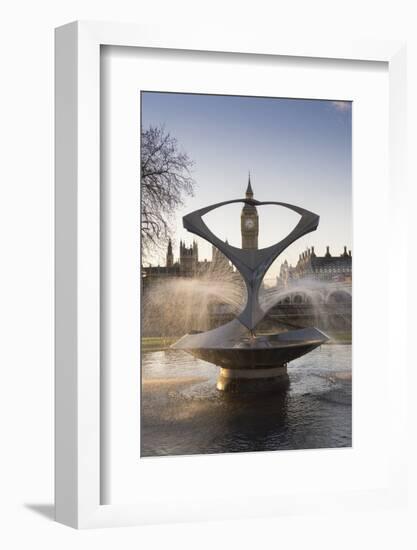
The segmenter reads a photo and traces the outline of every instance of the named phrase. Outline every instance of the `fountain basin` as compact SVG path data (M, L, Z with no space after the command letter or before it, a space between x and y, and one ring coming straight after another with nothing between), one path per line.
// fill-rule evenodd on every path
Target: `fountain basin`
M181 349L200 359L221 367L217 388L223 391L240 391L245 389L252 391L271 389L288 384L287 363L313 350L327 341L328 337L316 328L306 328L273 334L253 336L236 320L228 324L208 332L198 332L186 335L170 347L174 349Z
M238 346L231 348L189 348L184 350L194 356L221 367L229 369L251 369L260 370L284 365L293 360L311 351L325 342L327 338L324 339L306 342L288 342L282 341L272 342L268 341L269 345L263 346L256 342L252 347L242 347Z

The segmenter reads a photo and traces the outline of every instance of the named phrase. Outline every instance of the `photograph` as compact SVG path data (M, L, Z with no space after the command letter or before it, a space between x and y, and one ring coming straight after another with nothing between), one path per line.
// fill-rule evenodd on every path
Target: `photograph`
M352 445L352 102L335 99L312 99L183 93L152 90L139 92L140 184L141 287L140 328L141 355L140 374L141 385L140 424L141 457L342 448Z

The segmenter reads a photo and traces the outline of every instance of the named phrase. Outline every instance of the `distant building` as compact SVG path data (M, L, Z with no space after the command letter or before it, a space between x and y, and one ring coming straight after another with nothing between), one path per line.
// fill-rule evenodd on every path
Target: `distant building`
M154 266L142 267L142 278L147 280L147 282L165 279L171 277L200 277L214 270L223 270L232 272L233 268L228 260L218 249L213 246L211 261L199 261L198 252L198 244L195 240L189 247L182 241L180 241L179 252L179 256L176 261L174 257L171 238L169 239L166 256L166 266Z
M241 216L241 233L242 249L258 249L259 219L257 210L254 205L245 204L242 209ZM254 196L251 184L250 175L249 173L247 190L245 195L247 199L253 199Z
M317 256L313 247L309 248L304 252L300 254L296 266L289 265L286 259L281 265L279 275L277 278L277 287L281 288L285 288L304 280L308 280L325 281L329 282L351 284L352 280L352 257L351 252L345 245L343 253L337 256L332 256L330 252L329 246L327 246L325 256Z

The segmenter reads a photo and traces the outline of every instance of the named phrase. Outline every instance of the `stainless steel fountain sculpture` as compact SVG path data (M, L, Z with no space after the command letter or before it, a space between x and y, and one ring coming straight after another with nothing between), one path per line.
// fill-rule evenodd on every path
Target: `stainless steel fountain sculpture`
M288 246L301 237L317 229L319 221L319 216L300 207L280 202L261 202L254 199L246 198L222 202L198 210L183 217L184 228L208 241L215 246L230 260L240 273L245 283L247 291L247 301L243 310L235 319L220 327L204 332L198 332L187 334L175 343L171 348L185 351L199 358L217 365L221 369L217 384L218 390L231 391L256 391L281 387L288 382L287 363L311 351L328 340L328 337L316 328L305 328L264 335L256 335L255 330L266 314L259 302L259 293L264 275L273 262ZM213 234L202 219L204 215L213 210L232 203L245 203L252 206L271 205L281 206L292 210L301 216L297 225L283 240L267 248L246 250L231 246Z

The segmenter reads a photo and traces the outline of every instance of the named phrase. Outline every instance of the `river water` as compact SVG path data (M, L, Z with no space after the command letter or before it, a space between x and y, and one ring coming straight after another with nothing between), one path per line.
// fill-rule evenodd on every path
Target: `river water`
M345 447L351 447L352 437L351 345L325 345L290 363L288 367L290 382L289 388L281 393L242 395L224 393L216 390L216 382L219 370L216 366L193 357L184 352L172 350L145 352L142 356L141 456L183 455L232 452Z

